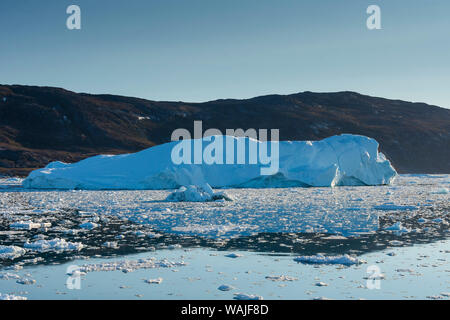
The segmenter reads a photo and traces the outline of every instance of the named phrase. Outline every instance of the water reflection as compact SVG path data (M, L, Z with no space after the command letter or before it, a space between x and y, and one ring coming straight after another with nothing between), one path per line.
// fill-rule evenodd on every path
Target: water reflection
M318 253L331 254L361 254L384 249L394 246L408 246L413 244L433 242L450 237L448 224L431 224L425 225L416 222L417 218L405 222L411 231L407 233L398 233L385 231L386 226L392 225L392 217L379 217L379 231L347 237L322 233L262 233L225 239L214 239L195 236L184 236L159 232L142 225L124 221L113 217L107 219L98 221L99 226L93 230L74 233L67 233L67 229L55 228L45 231L46 239L62 238L71 242L80 242L87 246L78 252L28 252L23 256L12 261L8 260L0 261L0 265L9 266L19 262L24 265L35 264L49 264L63 262L71 259L83 257L107 257L127 255L145 251L152 251L161 249L202 247L222 251L252 251L267 254L286 254L313 255ZM2 220L0 224L0 244L5 245L13 245L22 246L26 241L33 242L42 232L36 229L24 231L10 231L8 220ZM52 213L53 221L63 220L65 228L74 228L79 225L82 218L77 210L67 209L58 214ZM118 248L104 246L104 242L118 242ZM159 236L154 237L155 231ZM123 238L117 239L118 234ZM150 238L146 235L154 235Z

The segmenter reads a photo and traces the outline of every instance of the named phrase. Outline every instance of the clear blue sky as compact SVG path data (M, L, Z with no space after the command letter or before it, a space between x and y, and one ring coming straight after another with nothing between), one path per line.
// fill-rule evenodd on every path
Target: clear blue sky
M204 101L220 98L244 98L273 93L287 94L308 90L322 92L350 90L372 95L415 101L421 101L450 108L450 0L345 0L127 0L44 0L40 1L0 0L0 83L56 86L79 92L120 94L158 100ZM82 29L77 32L66 29L66 7L71 4L80 5L82 12ZM381 8L383 29L370 31L366 27L366 8L371 4L378 4Z

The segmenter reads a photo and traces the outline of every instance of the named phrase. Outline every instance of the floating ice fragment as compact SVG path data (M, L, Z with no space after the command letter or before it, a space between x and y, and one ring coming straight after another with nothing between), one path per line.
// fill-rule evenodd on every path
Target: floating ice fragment
M263 297L261 296L242 293L236 293L233 298L233 299L238 300L263 300Z
M406 233L410 232L410 229L403 227L401 222L396 222L396 223L390 226L385 228L385 230L390 231L394 231L399 232Z
M162 236L162 235L157 233L151 232L147 232L146 235L148 238L158 238Z
M93 222L87 222L80 224L80 226L79 227L83 229L90 230L91 230L98 227L98 224L97 224Z
M5 294L0 293L0 300L27 300L27 298L26 297L13 295Z
M445 188L442 188L438 189L438 190L433 193L435 194L449 194L449 189Z
M24 285L32 285L36 283L36 280L27 278L21 278L16 281L16 283Z
M220 286L219 285L218 290L223 291L230 291L236 289L232 286L228 285L226 285L225 284Z
M389 241L389 244L395 246L399 246L403 245L403 242L399 240L393 240Z
M20 221L18 222L17 222L10 224L10 228L12 229L23 230L28 230L37 229L43 227L51 227L51 223L34 223L30 221Z
M324 282L319 282L315 283L315 286L324 287L324 286L328 286L328 284Z
M402 205L386 204L384 204L382 205L374 206L375 211L376 210L391 211L395 211L399 210L400 211L405 211L416 210L419 208L415 206Z
M30 243L28 242L24 244L25 248L35 251L43 252L52 251L77 251L81 250L84 246L83 244L76 242L68 242L64 239L56 238L52 240L40 240Z
M3 273L1 274L0 275L0 279L3 280L9 280L16 279L16 280L21 278L21 276L17 274L11 273Z
M209 184L205 184L201 186L190 185L181 187L177 190L170 194L166 199L166 201L181 202L206 202L219 200L224 199L222 200L232 201L231 197L230 197L224 192L214 193L212 189Z
M104 247L108 248L117 249L119 247L117 242L116 242L109 241L105 242L101 245Z
M163 280L163 278L159 277L160 278L152 279L145 280L146 283L151 284L161 284Z
M284 275L280 275L278 276L268 276L264 277L268 280L275 281L295 281L299 279L295 277L292 277Z
M26 250L20 247L16 246L6 246L0 245L0 260L3 259L7 259L12 260L21 256L25 254L26 252Z
M156 261L155 258L146 258L148 259L130 260L123 260L112 262L108 262L96 264L88 264L80 266L79 270L86 273L90 272L103 271L122 271L126 273L141 269L166 268L170 268L184 266L187 264L184 262L173 262L163 259L165 260Z
M347 255L348 254L337 256L326 256L319 254L318 255L310 256L301 256L294 258L294 261L301 263L310 264L331 264L352 265L357 264L364 263L364 261L359 259L358 258Z
M238 258L243 256L244 255L233 253L229 253L231 254L226 254L225 257L234 258Z

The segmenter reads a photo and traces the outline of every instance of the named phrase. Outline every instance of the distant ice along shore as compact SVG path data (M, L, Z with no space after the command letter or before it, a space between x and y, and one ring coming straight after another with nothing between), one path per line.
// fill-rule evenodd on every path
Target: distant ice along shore
M246 137L217 136L202 138L202 151L212 150L216 161L211 164L175 164L172 157L172 151L182 143L190 143L194 144L194 140L172 142L152 147L136 153L120 155L101 155L89 158L73 164L52 161L47 167L33 171L23 182L24 188L51 189L118 190L123 189L133 190L154 189L174 189L182 186L210 184L213 188L230 187L245 187L258 188L308 186L320 187L370 185L383 185L390 184L397 174L395 170L382 153L378 152L378 143L374 139L358 135L345 134L316 141L296 141L262 142ZM262 176L260 169L268 165L260 162L255 164L243 163L226 164L227 154L230 150L217 145L211 146L215 141L227 141L232 141L235 149L240 144L245 146L245 158L249 159L253 156L251 153L268 147L267 143L276 143L279 151L278 163L279 167L278 174ZM258 148L251 148L251 144L256 144Z

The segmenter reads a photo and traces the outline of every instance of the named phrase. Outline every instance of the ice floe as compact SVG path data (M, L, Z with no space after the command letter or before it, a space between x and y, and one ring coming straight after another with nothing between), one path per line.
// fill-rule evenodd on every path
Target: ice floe
M268 280L275 281L294 281L298 280L298 278L284 275L279 275L277 276L268 276L264 277Z
M68 242L64 239L56 238L52 240L38 240L34 242L30 243L28 242L24 244L25 248L35 251L43 252L52 251L77 251L81 250L84 246L82 243L74 242Z
M326 256L319 254L318 255L308 256L301 256L294 258L294 261L301 263L312 264L332 264L351 265L363 263L365 261L358 259L358 258L347 255L333 256Z
M397 232L406 233L410 232L411 230L403 226L401 222L397 222L392 225L385 228L385 230L389 231L393 231Z
M450 192L448 188L441 188L437 190L433 193L438 194L449 194Z
M108 242L104 242L102 245L103 247L117 249L119 246L117 242L107 241Z
M404 210L416 210L419 208L416 206L404 205L386 204L382 204L384 205L380 205L374 206L375 211L376 210L391 211Z
M51 223L35 223L31 221L18 221L20 222L15 222L9 225L11 229L24 230L29 230L41 228L47 228L51 227Z
M27 300L27 298L26 297L13 295L8 294L4 294L0 293L0 300Z
M226 285L225 284L220 286L219 285L218 290L223 291L230 291L236 289L232 286L228 285Z
M231 197L230 197L224 192L216 192L215 194L211 187L207 184L201 186L197 186L193 185L183 186L169 195L166 199L166 201L175 202L204 202L221 200L232 201Z
M247 294L243 293L235 293L233 299L238 300L263 300L263 297L258 295Z
M3 280L12 280L12 279L16 280L21 278L21 276L17 274L13 273L8 273L9 272L5 273L0 273L0 279Z
M85 273L103 271L121 271L126 273L141 269L167 268L171 268L183 266L187 264L184 262L175 262L164 259L159 261L152 257L150 258L135 260L124 260L94 264L86 264L79 267L80 271Z
M164 279L160 277L160 278L153 279L149 279L145 280L146 283L151 284L161 284L163 280Z
M79 227L83 229L90 230L97 228L99 225L97 223L91 222L87 222L80 224L80 226Z
M316 281L315 286L322 287L328 286L328 284L324 282L317 282Z
M26 252L26 250L20 247L16 246L8 246L0 245L0 259L8 259L10 260L15 259L25 254Z
M238 258L243 256L243 255L235 253L229 253L231 254L226 254L225 257L234 258Z
M36 283L36 280L28 278L21 278L16 281L16 283L24 285L32 285Z

